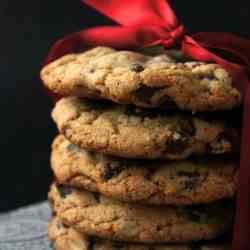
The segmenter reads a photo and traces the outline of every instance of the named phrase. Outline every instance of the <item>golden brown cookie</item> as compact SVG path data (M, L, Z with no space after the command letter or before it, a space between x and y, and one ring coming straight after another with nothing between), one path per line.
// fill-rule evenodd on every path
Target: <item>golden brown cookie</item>
M190 204L207 203L226 198L233 197L236 192L236 188L238 176L237 164L234 160L216 159L192 159L174 162L156 160L152 161L132 160L112 157L98 153L90 152L75 145L70 143L63 135L59 135L54 141L52 148L51 165L55 176L58 182L65 185L74 187L83 188L90 191L102 193L105 196L129 202L138 202L148 204Z
M67 226L72 226L80 232L90 235L113 240L146 243L179 242L186 242L213 239L221 235L231 227L233 219L233 209L223 202L219 204L210 204L205 206L185 207L157 206L144 206L136 204L120 202L116 200L109 199L101 195L81 190L71 189L61 185L53 185L49 194L49 199L54 211Z
M133 104L143 107L160 107L170 108L177 107L184 110L201 111L209 111L230 109L240 104L241 96L238 90L232 86L232 79L225 69L216 64L190 61L188 62L183 62L183 57L176 58L171 51L164 51L159 54L154 56L150 56L140 53L129 51L117 51L113 49L105 47L98 47L80 54L73 54L67 55L46 66L41 73L41 77L47 87L53 92L61 95L108 99L123 104Z
M49 239L51 240L53 248L56 250L230 250L231 248L229 244L218 243L216 244L211 243L209 244L200 243L186 244L184 245L174 244L148 245L144 244L120 242L107 240L94 237L87 236L86 234L80 233L72 227L68 227L63 225L62 221L58 217L54 217L51 221L49 225Z
M239 146L238 137L236 130L230 128L222 121L208 121L191 116L177 113L172 114L150 110L144 110L129 106L103 102L97 102L86 100L82 100L75 97L68 97L58 101L52 113L52 116L58 127L59 131L67 137L71 142L89 150L122 157L127 158L146 158L150 159L161 158L166 158L175 160L187 158L191 155L220 154L231 152Z

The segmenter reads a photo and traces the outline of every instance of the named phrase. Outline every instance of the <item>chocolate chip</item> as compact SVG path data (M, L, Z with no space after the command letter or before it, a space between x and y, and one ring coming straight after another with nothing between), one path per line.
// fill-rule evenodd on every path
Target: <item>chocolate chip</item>
M71 188L63 186L64 185L60 185L58 186L58 190L60 194L60 195L62 198L66 198L66 196L72 194L73 190Z
M105 167L103 174L103 180L107 181L114 177L118 175L130 165L129 161L124 159L119 162L114 162L107 165Z
M174 153L180 153L184 151L187 147L189 142L190 137L194 135L195 133L195 128L193 124L191 118L190 120L186 118L184 119L180 119L175 126L172 127L173 134L172 138L167 142L167 152Z
M135 95L138 99L139 101L150 104L151 103L151 99L155 94L158 91L164 88L161 87L153 88L142 84L140 88L135 91Z
M71 152L74 152L79 150L79 147L78 146L73 144L69 144L67 147L67 150Z
M94 67L93 69L92 67L89 71L90 73L94 73L95 71Z
M130 67L131 70L135 72L140 72L144 70L144 68L141 64L137 63L133 63Z
M184 178L182 181L183 185L183 191L191 191L193 190L207 178L207 174L205 173L202 174L202 176L199 172L195 171L195 172L190 171L181 171L177 172L177 175Z
M176 173L178 174L177 175L184 178L182 181L183 185L183 191L191 191L199 184L200 184L203 180L204 182L205 176L201 176L200 173L196 172L192 172L180 171Z

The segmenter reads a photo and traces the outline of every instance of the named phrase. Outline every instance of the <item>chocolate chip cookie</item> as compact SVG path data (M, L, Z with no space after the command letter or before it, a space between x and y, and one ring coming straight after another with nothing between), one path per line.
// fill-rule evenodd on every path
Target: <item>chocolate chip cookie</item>
M216 244L211 244L197 243L181 245L177 244L171 244L151 245L131 243L112 241L94 237L87 236L86 234L80 233L72 227L65 226L59 218L55 216L51 221L49 225L49 237L55 250L122 250L183 250L232 250L229 244L218 243Z
M54 141L52 148L51 163L53 171L58 183L74 187L82 188L94 192L99 192L106 196L117 199L129 202L138 202L148 204L186 204L209 203L220 199L232 197L236 193L236 189L238 174L237 164L234 160L214 159L197 159L173 162L156 160L152 161L132 160L112 157L98 153L90 152L75 145L70 143L63 135L59 135Z
M183 62L184 57L175 58L170 51L164 51L157 55L151 56L136 52L130 51L119 51L106 47L98 47L80 54L73 54L67 55L46 66L41 72L41 77L47 87L55 93L65 96L76 96L94 98L103 98L124 104L134 104L141 107L156 107L160 106L166 108L178 107L179 109L197 111L209 111L230 109L240 104L241 100L241 96L238 90L232 86L232 79L228 72L220 66L215 64L200 62Z
M210 204L205 206L185 207L157 206L145 206L129 203L125 203L110 199L96 193L91 193L86 191L73 189L60 185L53 185L49 194L49 199L53 210L62 220L67 226L72 226L77 230L88 235L96 236L103 238L120 241L126 241L146 243L177 242L187 242L212 239L222 234L231 227L233 219L233 209L223 202L219 204Z
M97 102L86 100L82 100L76 97L67 97L58 101L52 113L52 116L57 125L60 132L66 136L71 142L89 150L122 157L127 158L146 158L150 159L161 158L165 158L174 160L187 158L191 155L220 154L231 152L239 146L237 131L226 126L225 122L213 121L208 121L191 116L176 113L172 114L150 110L140 109L130 106L104 102Z

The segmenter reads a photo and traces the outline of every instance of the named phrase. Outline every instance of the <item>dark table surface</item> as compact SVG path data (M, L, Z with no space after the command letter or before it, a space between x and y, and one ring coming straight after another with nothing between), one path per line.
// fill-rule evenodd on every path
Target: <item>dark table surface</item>
M0 99L1 107L1 131L0 150L1 154L0 211L11 209L40 200L45 199L48 187L51 180L51 173L49 169L49 158L51 141L56 134L56 129L50 118L50 113L52 106L52 102L45 94L39 79L39 70L50 45L57 39L68 33L99 24L111 24L112 22L76 0L72 1L64 0L46 0L26 1L0 0L0 29L1 33L0 46L0 57L1 95ZM214 1L192 1L175 0L171 1L178 16L190 31L224 31L237 33L250 38L249 22L250 18L250 2L245 0L231 1L226 0Z

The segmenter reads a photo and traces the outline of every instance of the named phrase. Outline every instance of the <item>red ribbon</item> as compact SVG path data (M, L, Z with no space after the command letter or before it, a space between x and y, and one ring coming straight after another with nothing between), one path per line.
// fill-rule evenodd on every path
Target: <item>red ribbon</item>
M190 35L186 34L184 26L179 23L173 11L166 0L134 0L130 1L124 0L81 0L84 2L115 21L119 25L111 26L105 26L88 29L70 35L56 42L50 51L47 62L54 60L68 53L77 52L90 47L99 46L108 46L119 49L127 49L157 45L162 45L169 48L177 44L181 45L182 51L194 59L201 61L218 63L230 72L233 78L235 87L239 89L243 95L244 101L243 128L241 153L239 186L237 197L237 207L233 245L233 250L246 250L250 249L250 244L249 240L250 232L250 126L250 86L249 82L250 68L250 41L244 39L229 33L203 32ZM223 57L217 53L229 56L229 60ZM212 52L216 50L216 54Z

